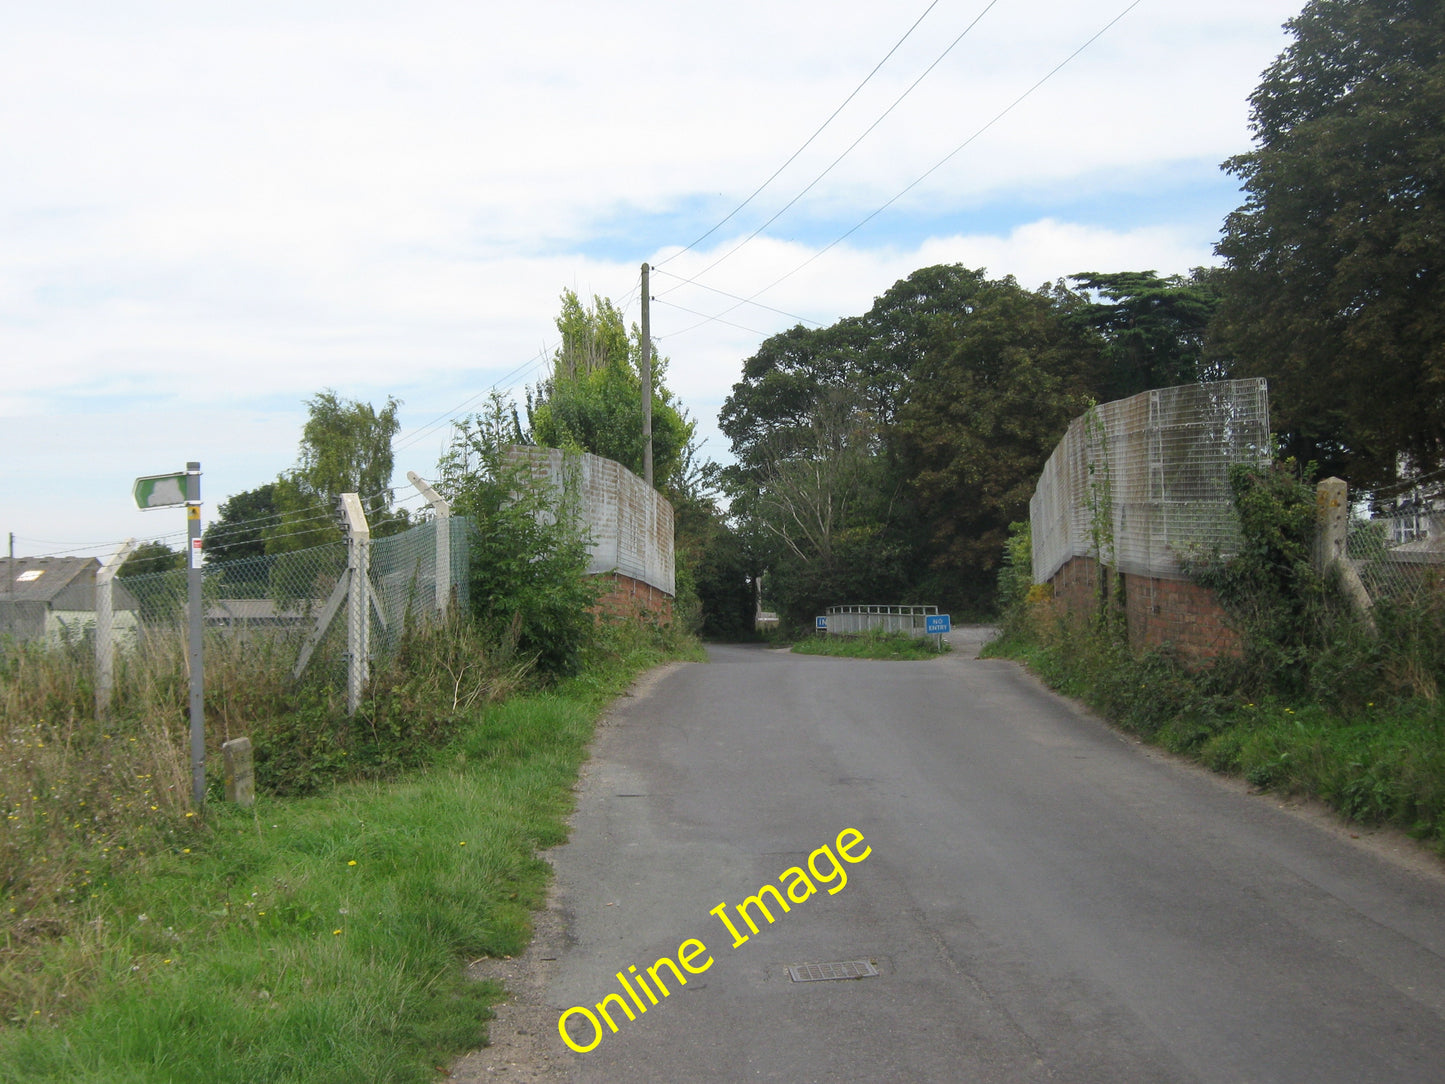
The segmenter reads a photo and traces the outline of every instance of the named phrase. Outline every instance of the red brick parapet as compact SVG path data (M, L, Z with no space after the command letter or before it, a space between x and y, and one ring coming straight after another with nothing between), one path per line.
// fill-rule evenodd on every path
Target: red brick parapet
M648 619L664 625L672 621L672 596L646 583L620 573L611 572L600 574L595 578L603 584L603 591L593 609L594 613L615 617Z
M1238 655L1240 648L1239 634L1229 626L1226 615L1212 591L1190 581L1123 573L1102 566L1092 557L1074 557L1067 561L1050 581L1054 608L1058 613L1076 618L1097 615L1106 603L1117 610L1122 604L1131 646L1142 651L1171 644L1186 661L1202 664L1224 655ZM1107 580L1101 593L1100 582L1101 571Z

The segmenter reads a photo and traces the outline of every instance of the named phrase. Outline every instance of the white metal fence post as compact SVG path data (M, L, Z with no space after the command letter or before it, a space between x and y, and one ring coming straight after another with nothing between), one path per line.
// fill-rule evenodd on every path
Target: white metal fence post
M349 586L347 612L347 712L354 715L359 706L368 674L369 652L369 563L370 533L359 495L347 492L340 497L347 535L348 569Z
M449 605L451 589L450 534L449 525L451 505L415 472L408 471L408 479L429 502L435 515L436 546L435 571L435 605L439 614L444 615Z
M113 579L126 559L137 547L137 539L131 538L123 542L110 557L105 560L95 576L95 620L94 639L95 661L95 707L97 719L104 719L109 711L113 687L114 646L113 607Z

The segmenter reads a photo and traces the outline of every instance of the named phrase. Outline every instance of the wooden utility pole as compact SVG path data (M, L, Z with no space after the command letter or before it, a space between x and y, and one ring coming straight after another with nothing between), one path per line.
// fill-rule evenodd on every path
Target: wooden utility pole
M650 329L650 269L648 263L642 263L641 268L641 368L644 448L643 453L644 479L648 487L653 487L652 396L652 375Z

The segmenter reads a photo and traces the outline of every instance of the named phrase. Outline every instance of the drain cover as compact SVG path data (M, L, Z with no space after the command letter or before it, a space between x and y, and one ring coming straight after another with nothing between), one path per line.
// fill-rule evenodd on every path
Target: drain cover
M855 979L878 976L879 972L868 960L853 960L849 961L818 963L807 963L789 966L787 970L793 982L798 982Z

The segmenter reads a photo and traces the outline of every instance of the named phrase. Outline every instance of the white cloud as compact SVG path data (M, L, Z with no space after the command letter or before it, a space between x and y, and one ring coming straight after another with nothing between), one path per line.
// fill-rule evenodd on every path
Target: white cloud
M10 12L0 48L0 406L11 477L47 476L50 487L0 486L0 507L22 537L92 539L130 534L129 479L204 455L221 495L262 483L291 461L306 397L326 385L362 399L401 395L411 430L511 374L534 380L563 286L620 300L635 288L638 265L696 237L767 177L858 83L917 14L859 0L749 0L720 7L646 0L588 7L551 0L503 9L439 0L392 8L260 1L231 9L131 0L103 6L59 0ZM1138 194L1217 184L1217 162L1248 145L1246 97L1285 40L1279 28L1298 0L1217 0L1212 5L1141 4L1042 88L867 226L759 298L776 309L824 323L863 310L897 278L931 262L963 262L1032 285L1083 269L1155 268L1166 273L1207 261L1216 226L1197 206L1130 220ZM1048 2L997 6L860 146L764 235L705 276L714 288L747 297L807 261L824 244L877 209L994 117L1126 5ZM942 3L834 123L768 190L704 245L661 270L695 274L817 177L985 5ZM706 427L760 338L796 321L749 305L691 332L697 317L659 303L653 326L673 360L670 382ZM717 294L681 289L666 300L712 314L732 304ZM412 445L435 456L434 434Z

